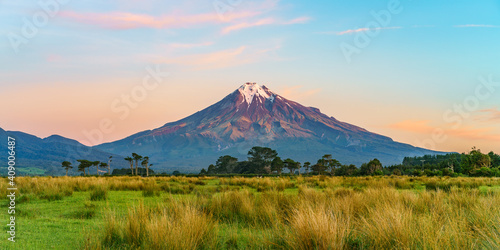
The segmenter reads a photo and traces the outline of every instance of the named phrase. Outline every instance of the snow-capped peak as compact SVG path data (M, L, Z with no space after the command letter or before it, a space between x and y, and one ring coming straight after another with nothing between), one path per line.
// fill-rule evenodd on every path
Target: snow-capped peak
M246 101L248 105L250 105L255 95L261 96L267 99L272 97L272 92L269 91L265 86L261 86L256 83L250 83L248 82L243 85L239 88L239 92L244 96Z

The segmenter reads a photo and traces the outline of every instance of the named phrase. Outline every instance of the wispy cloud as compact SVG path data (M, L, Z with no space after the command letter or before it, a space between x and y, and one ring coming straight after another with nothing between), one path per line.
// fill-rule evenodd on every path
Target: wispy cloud
M471 28L475 27L486 28L500 28L500 26L498 25L494 25L478 24L467 24L463 25L456 25L453 27L460 28Z
M478 110L480 111L476 112L477 116L475 119L476 121L491 122L499 122L500 120L500 110L499 110L496 108L490 108L492 109L488 109Z
M235 31L248 28L266 25L269 25L275 23L275 20L271 18L266 18L268 19L262 19L252 23L249 23L245 22L232 25L227 27L222 30L222 33L225 34Z
M205 42L201 43L172 43L168 45L169 47L174 48L178 48L187 49L199 47L204 47L208 46L213 45L213 42Z
M321 89L317 89L303 90L304 86L300 85L295 85L297 86L291 86L285 87L279 90L279 93L283 96L291 100L292 100L296 101L305 99L310 97L313 96L321 91Z
M231 32L243 29L267 25L287 25L300 24L307 23L310 19L310 17L300 17L287 21L280 21L273 18L267 18L263 19L253 22L244 22L235 24L227 27L223 29L221 33L223 34L227 34Z
M216 13L192 14L182 15L177 14L158 16L131 13L127 12L95 13L85 13L70 11L64 11L59 15L65 18L70 19L76 22L97 26L103 28L120 30L125 29L150 28L158 29L175 28L188 28L199 25L226 23L238 20L258 16L261 12L256 11L251 11L233 12L225 14L225 18L221 19Z
M463 126L457 129L455 129L444 127L437 127L430 125L430 121L426 120L405 120L394 124L390 124L388 127L393 129L397 129L403 131L415 133L431 135L437 129L443 130L445 134L453 137L465 139L470 140L499 141L500 139L500 135L496 128L480 128L469 126Z
M393 27L387 27L369 28L364 28L352 29L341 31L334 31L318 32L318 34L335 35L340 35L338 36L344 35L353 34L361 32L373 31L380 30L403 29L399 26L395 26Z
M260 48L244 45L237 48L228 49L207 53L196 54L180 56L166 59L164 58L154 58L151 60L155 63L178 65L192 67L199 70L208 69L214 69L232 67L240 65L248 64L265 60L272 60L272 53L280 48L280 46L276 46L271 48Z
M312 19L309 17L305 16L303 17L299 17L282 23L285 25L298 24L303 24L308 22Z

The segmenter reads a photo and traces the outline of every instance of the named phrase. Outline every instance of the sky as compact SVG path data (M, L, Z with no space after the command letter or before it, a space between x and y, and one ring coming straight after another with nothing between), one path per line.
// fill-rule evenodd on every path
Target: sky
M309 1L263 0L131 1L15 0L0 0L0 128L33 134L42 138L57 134L91 145L112 141L183 118L220 100L246 82L256 82L287 98L308 106L316 107L329 116L412 145L443 151L466 152L474 146L485 152L500 152L500 0L468 1L395 0L385 1Z

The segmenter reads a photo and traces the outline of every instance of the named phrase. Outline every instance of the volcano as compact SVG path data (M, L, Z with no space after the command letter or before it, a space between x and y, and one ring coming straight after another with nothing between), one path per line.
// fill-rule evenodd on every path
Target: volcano
M308 107L287 99L256 83L246 83L218 102L198 112L178 121L169 123L159 128L138 133L121 140L96 146L100 150L126 156L133 152L150 156L157 169L195 171L207 166L223 155L229 155L245 160L248 150L254 146L264 146L276 149L282 158L291 158L303 162L307 161L314 162L325 154L331 154L343 164L361 164L377 157L384 165L400 164L405 156L417 156L441 153L393 141L391 138L370 132L360 127L343 122L322 113L318 108Z

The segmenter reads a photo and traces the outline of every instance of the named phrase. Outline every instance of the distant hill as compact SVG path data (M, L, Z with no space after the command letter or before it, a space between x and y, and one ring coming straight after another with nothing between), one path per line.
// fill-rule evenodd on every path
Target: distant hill
M58 175L66 173L61 166L61 161L69 161L73 163L74 169L69 173L76 174L77 164L76 159L86 159L107 162L109 156L113 156L113 161L111 166L120 168L129 166L123 159L123 156L116 154L112 154L93 148L84 145L75 140L70 139L57 135L53 135L43 139L26 133L15 131L6 131L0 128L0 141L5 144L3 147L7 148L7 137L10 136L16 139L16 165L18 166L17 173L21 175L24 174L37 174ZM6 162L8 154L0 154L0 161Z

